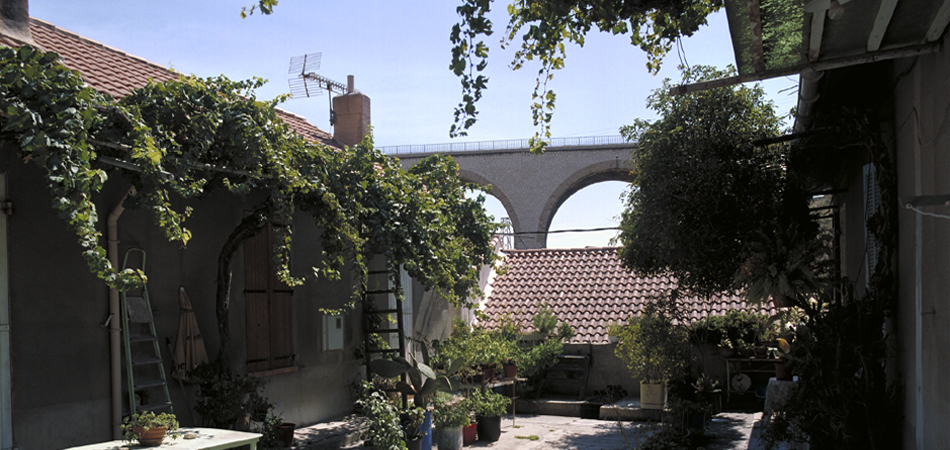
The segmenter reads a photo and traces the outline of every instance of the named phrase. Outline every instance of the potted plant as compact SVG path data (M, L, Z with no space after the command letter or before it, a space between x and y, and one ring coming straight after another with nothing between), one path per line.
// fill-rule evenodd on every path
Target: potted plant
M151 447L160 446L166 436L170 436L175 440L178 436L173 432L179 428L179 424L174 414L168 413L162 413L157 415L151 411L144 411L125 418L121 428L125 442L131 442L136 440L143 446Z
M362 394L356 403L360 412L369 420L369 427L365 435L368 441L378 448L402 448L404 440L404 434L397 407L389 400L384 392L374 388L370 382L364 381L362 387Z
M721 397L722 391L718 386L718 381L712 379L703 373L696 380L692 385L696 395L696 402L702 404L707 404L711 406L714 414L722 411L722 402Z
M683 377L691 357L687 331L682 327L673 324L673 303L661 300L647 305L640 317L631 317L621 333L621 339L614 353L626 363L633 377L641 380L640 400L642 409L666 409L666 387L669 382Z
M431 437L429 437L431 426L431 417L426 409L415 407L411 407L400 414L400 423L406 445L409 450L422 450L426 448L431 449Z
M475 389L466 400L468 408L475 414L477 421L478 440L493 442L500 438L501 428L501 416L505 414L509 405L511 404L511 399L488 389Z
M620 335L623 327L623 325L615 321L609 321L606 326L608 337L610 343L618 343L620 339Z
M438 392L434 398L434 410L433 417L435 424L439 431L439 437L438 446L439 450L457 450L461 448L463 444L463 428L468 426L471 422L470 412L464 404L462 398L443 392Z

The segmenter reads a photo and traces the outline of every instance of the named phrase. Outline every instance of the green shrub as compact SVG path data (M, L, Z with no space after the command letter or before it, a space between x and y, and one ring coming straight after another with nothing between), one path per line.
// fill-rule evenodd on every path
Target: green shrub
M558 320L553 310L549 306L545 301L541 306L536 314L532 317L532 323L536 331L544 336L548 336L557 326Z
M470 394L465 401L466 406L469 411L479 417L495 417L500 416L506 413L508 407L511 403L511 399L505 396L488 389L475 389Z
M397 407L387 398L384 392L374 389L371 383L363 381L362 394L356 403L360 411L369 421L369 428L366 435L373 444L375 448L389 450L400 450L405 449L404 436Z
M471 424L470 412L466 407L462 398L443 392L439 392L435 395L434 402L433 420L436 426L441 429L446 428L463 427Z
M616 356L626 363L633 377L647 383L663 384L683 377L688 368L691 357L687 332L684 326L673 325L673 302L661 300L647 305L641 316L630 318L620 335L620 341L615 350Z

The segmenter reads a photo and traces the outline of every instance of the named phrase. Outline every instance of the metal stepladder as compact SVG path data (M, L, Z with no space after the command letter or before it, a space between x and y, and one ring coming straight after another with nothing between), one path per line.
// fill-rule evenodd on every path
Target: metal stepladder
M370 363L374 355L382 355L405 356L406 350L405 340L406 336L403 321L403 308L402 302L396 300L394 305L388 304L381 309L377 303L383 295L387 298L396 292L394 287L390 286L384 289L380 289L377 283L371 283L371 287L363 293L363 306L364 356L367 373L367 380L372 379L369 371ZM390 343L389 348L374 347L370 335L391 335L395 333L397 337L395 346ZM370 278L384 276L388 278L389 272L385 270L371 270L367 272ZM402 393L403 407L408 407L407 395ZM392 315L396 316L395 325L389 319ZM406 381L406 374L401 377Z
M130 295L125 291L120 292L121 302L129 399L129 415L135 414L141 411L156 411L164 409L173 412L157 335L154 324L154 319L146 285L138 296ZM123 262L123 270L129 268L129 255L136 252L141 254L141 271L145 271L146 253L142 248L131 248L126 251ZM159 399L150 403L145 402L153 398ZM136 402L136 393L140 398L140 403Z

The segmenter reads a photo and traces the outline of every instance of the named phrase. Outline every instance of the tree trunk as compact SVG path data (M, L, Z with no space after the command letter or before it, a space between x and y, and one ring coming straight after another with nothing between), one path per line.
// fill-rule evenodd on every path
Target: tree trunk
M219 255L218 261L216 299L216 314L220 344L217 361L230 369L230 337L228 313L229 313L233 258L234 254L246 240L256 235L266 227L270 211L270 206L266 205L259 208L251 214L244 218L231 234L225 243Z

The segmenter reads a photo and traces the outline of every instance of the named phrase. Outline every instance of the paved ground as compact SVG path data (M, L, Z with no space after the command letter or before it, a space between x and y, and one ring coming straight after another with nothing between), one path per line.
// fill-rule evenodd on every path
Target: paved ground
M623 450L636 449L640 440L647 435L654 425L642 422L617 422L556 416L536 415L518 415L513 424L510 416L506 416L502 422L502 432L500 440L494 443L478 442L466 448L487 448L501 450L562 449ZM753 440L750 445L750 438L753 434L753 426L761 414L751 413L721 413L715 417L706 433L708 439L705 445L706 450L753 450L758 447Z

